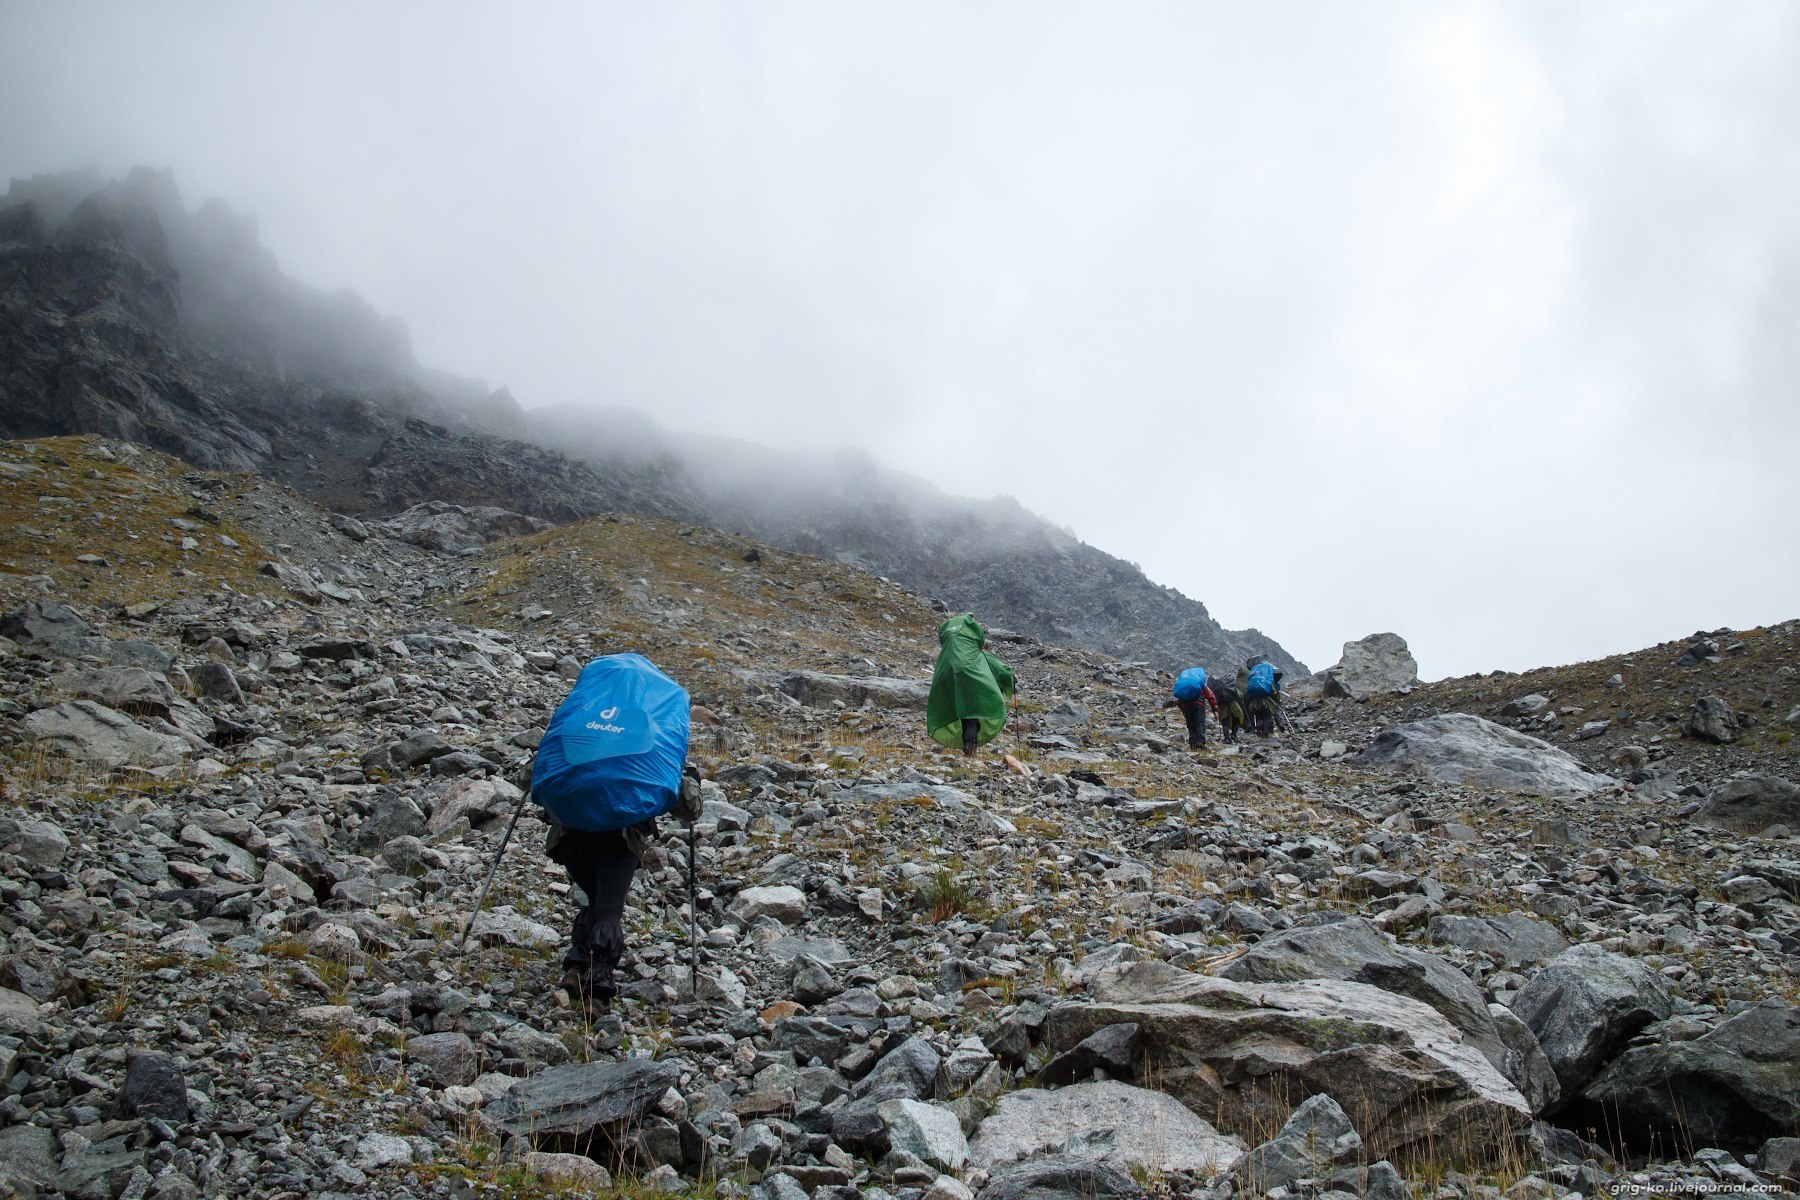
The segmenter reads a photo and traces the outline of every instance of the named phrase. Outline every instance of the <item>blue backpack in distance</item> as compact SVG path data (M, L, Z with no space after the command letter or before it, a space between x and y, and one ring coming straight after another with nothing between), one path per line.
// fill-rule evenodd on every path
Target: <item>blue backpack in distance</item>
M1189 703L1199 700L1207 687L1207 675L1204 669L1199 667L1192 667L1182 671L1174 680L1173 693L1175 699L1184 703Z
M1269 662L1265 661L1255 665L1249 672L1246 688L1246 692L1249 697L1260 697L1272 694L1274 687L1274 668Z
M689 694L642 655L629 653L601 657L589 663L552 717L538 749L533 770L531 796L563 827L594 832L619 830L670 811L678 796L690 738Z

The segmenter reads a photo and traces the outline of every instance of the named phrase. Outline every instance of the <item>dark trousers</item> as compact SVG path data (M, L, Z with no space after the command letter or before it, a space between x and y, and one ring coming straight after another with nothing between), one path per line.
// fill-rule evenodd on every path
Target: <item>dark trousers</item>
M964 753L972 753L978 744L981 723L979 719L973 718L962 718L961 725Z
M1186 722L1188 733L1188 744L1190 748L1204 748L1206 743L1205 708L1200 701L1184 702L1178 703Z
M611 974L625 950L623 915L631 883L639 862L630 850L624 831L592 832L562 828L554 844L547 849L550 857L564 867L572 884L581 889L589 900L575 918L569 947L563 960L563 968L597 976L610 983Z

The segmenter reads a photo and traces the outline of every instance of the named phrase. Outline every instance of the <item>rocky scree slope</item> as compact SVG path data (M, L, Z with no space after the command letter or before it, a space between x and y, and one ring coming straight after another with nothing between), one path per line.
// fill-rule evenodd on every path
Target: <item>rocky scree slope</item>
M212 201L189 213L168 174L140 168L118 183L80 172L15 181L0 202L0 434L17 437L93 433L137 441L206 467L257 471L347 514L387 516L423 501L494 505L557 522L614 510L702 520L804 552L845 558L961 608L981 608L992 621L1051 640L1172 664L1226 665L1260 652L1303 674L1279 646L1256 631L1224 631L1199 603L1149 582L1137 568L1086 545L1007 501L957 500L859 459L845 469L745 444L666 436L639 413L523 412L507 392L419 366L402 323L377 314L351 292L320 292L285 277L259 241L254 221Z
M1614 777L1575 802L1351 765L1333 751L1368 705L1309 710L1283 739L1188 755L1157 670L1022 638L996 647L1017 669L1022 694L1003 737L975 760L939 752L919 730L936 613L913 593L846 566L651 517L597 519L444 553L331 514L252 476L207 474L127 444L90 438L8 443L0 453L0 675L0 739L9 758L0 842L0 1181L25 1195L476 1196L573 1186L767 1197L1351 1194L1476 1199L1594 1193L1616 1179L1666 1187L1763 1186L1794 1171L1800 875L1791 834L1741 834L1689 820L1688 801ZM452 947L517 795L507 784L583 660L629 648L664 664L698 700L694 756L710 774L698 836L700 972L689 973L683 839L668 827L633 888L625 994L614 1013L587 1020L556 991L560 943L574 904L528 813L466 953ZM1729 743L1690 760L1697 788L1766 762ZM1672 1114L1670 1094L1707 1101Z

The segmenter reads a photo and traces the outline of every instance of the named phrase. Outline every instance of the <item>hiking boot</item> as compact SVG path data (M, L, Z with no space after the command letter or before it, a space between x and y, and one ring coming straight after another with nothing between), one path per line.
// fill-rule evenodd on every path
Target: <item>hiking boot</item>
M574 1003L578 1003L590 1014L603 1012L609 1008L618 991L611 969L602 964L585 969L572 967L562 976L561 985Z

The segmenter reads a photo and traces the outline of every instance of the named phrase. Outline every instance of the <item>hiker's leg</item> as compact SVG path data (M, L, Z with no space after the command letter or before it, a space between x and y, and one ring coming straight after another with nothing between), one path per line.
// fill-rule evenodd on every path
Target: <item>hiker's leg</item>
M1199 704L1182 704L1181 708L1187 727L1189 748L1202 748L1205 742L1204 721L1204 712Z
M594 914L589 939L591 958L590 972L595 995L607 1000L617 992L612 973L625 951L623 920L627 897L638 860L631 852L622 831L595 835L597 841L589 890Z
M565 868L571 884L586 900L575 917L571 931L570 943L563 958L565 975L572 972L585 976L592 958L591 944L595 913L592 891L595 868L595 840L599 835L577 830L561 829L555 842L548 850L549 856Z
M979 719L973 718L963 718L961 723L963 747L963 754L972 756L979 741L980 723Z

